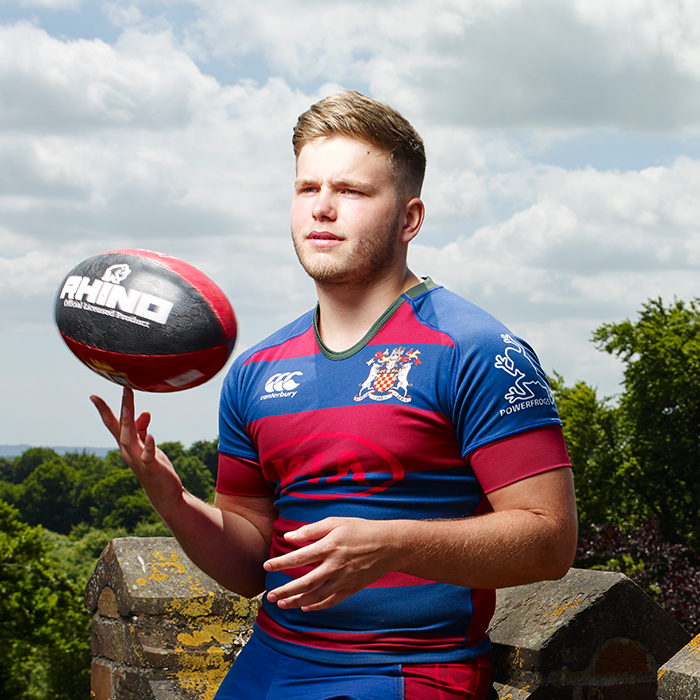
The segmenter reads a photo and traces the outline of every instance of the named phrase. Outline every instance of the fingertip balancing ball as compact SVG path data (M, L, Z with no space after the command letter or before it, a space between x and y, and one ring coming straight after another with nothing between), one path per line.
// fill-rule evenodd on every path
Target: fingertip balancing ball
M63 339L73 353L93 371L118 384L149 392L172 392L191 388L206 382L222 369L233 350L237 328L234 312L226 296L212 280L193 266L170 256L148 250L124 249L95 255L77 265L61 283L55 305L56 324Z

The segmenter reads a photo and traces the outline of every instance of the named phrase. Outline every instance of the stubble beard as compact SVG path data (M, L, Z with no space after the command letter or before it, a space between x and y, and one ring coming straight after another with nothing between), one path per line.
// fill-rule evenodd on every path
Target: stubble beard
M292 236L296 255L305 272L318 284L324 286L350 286L365 287L370 285L394 264L398 242L398 226L399 216L398 211L391 220L387 222L371 236L361 238L353 250L341 259L333 259L334 249L326 251L322 248L307 256L301 251L296 239L292 233Z

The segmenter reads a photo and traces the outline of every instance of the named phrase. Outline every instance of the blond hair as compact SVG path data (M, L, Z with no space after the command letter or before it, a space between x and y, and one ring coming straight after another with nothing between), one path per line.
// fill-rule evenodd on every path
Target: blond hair
M356 91L345 90L340 93L326 97L301 114L294 129L292 142L297 159L303 147L315 139L325 137L345 136L366 142L387 153L397 181L397 190L411 197L420 196L425 172L426 160L424 145L420 136L403 116L387 104L364 95Z

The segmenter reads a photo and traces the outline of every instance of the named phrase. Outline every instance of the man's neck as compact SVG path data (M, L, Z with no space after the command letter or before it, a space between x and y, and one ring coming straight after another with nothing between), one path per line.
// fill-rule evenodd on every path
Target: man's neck
M371 286L329 285L316 284L319 302L319 318L318 325L320 337L328 349L338 352L346 350L361 340L384 311L403 293L421 281L406 267L403 274L380 280Z

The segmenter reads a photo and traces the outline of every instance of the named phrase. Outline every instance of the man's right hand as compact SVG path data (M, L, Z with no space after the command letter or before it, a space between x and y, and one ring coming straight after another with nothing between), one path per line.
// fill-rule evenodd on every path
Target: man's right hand
M139 480L153 506L167 522L167 508L182 499L183 487L180 479L167 456L158 448L152 435L147 432L151 417L149 413L143 412L135 419L134 394L133 389L125 388L123 392L120 420L116 417L104 400L96 396L90 396L91 400L98 410L105 425L117 442L125 461Z

